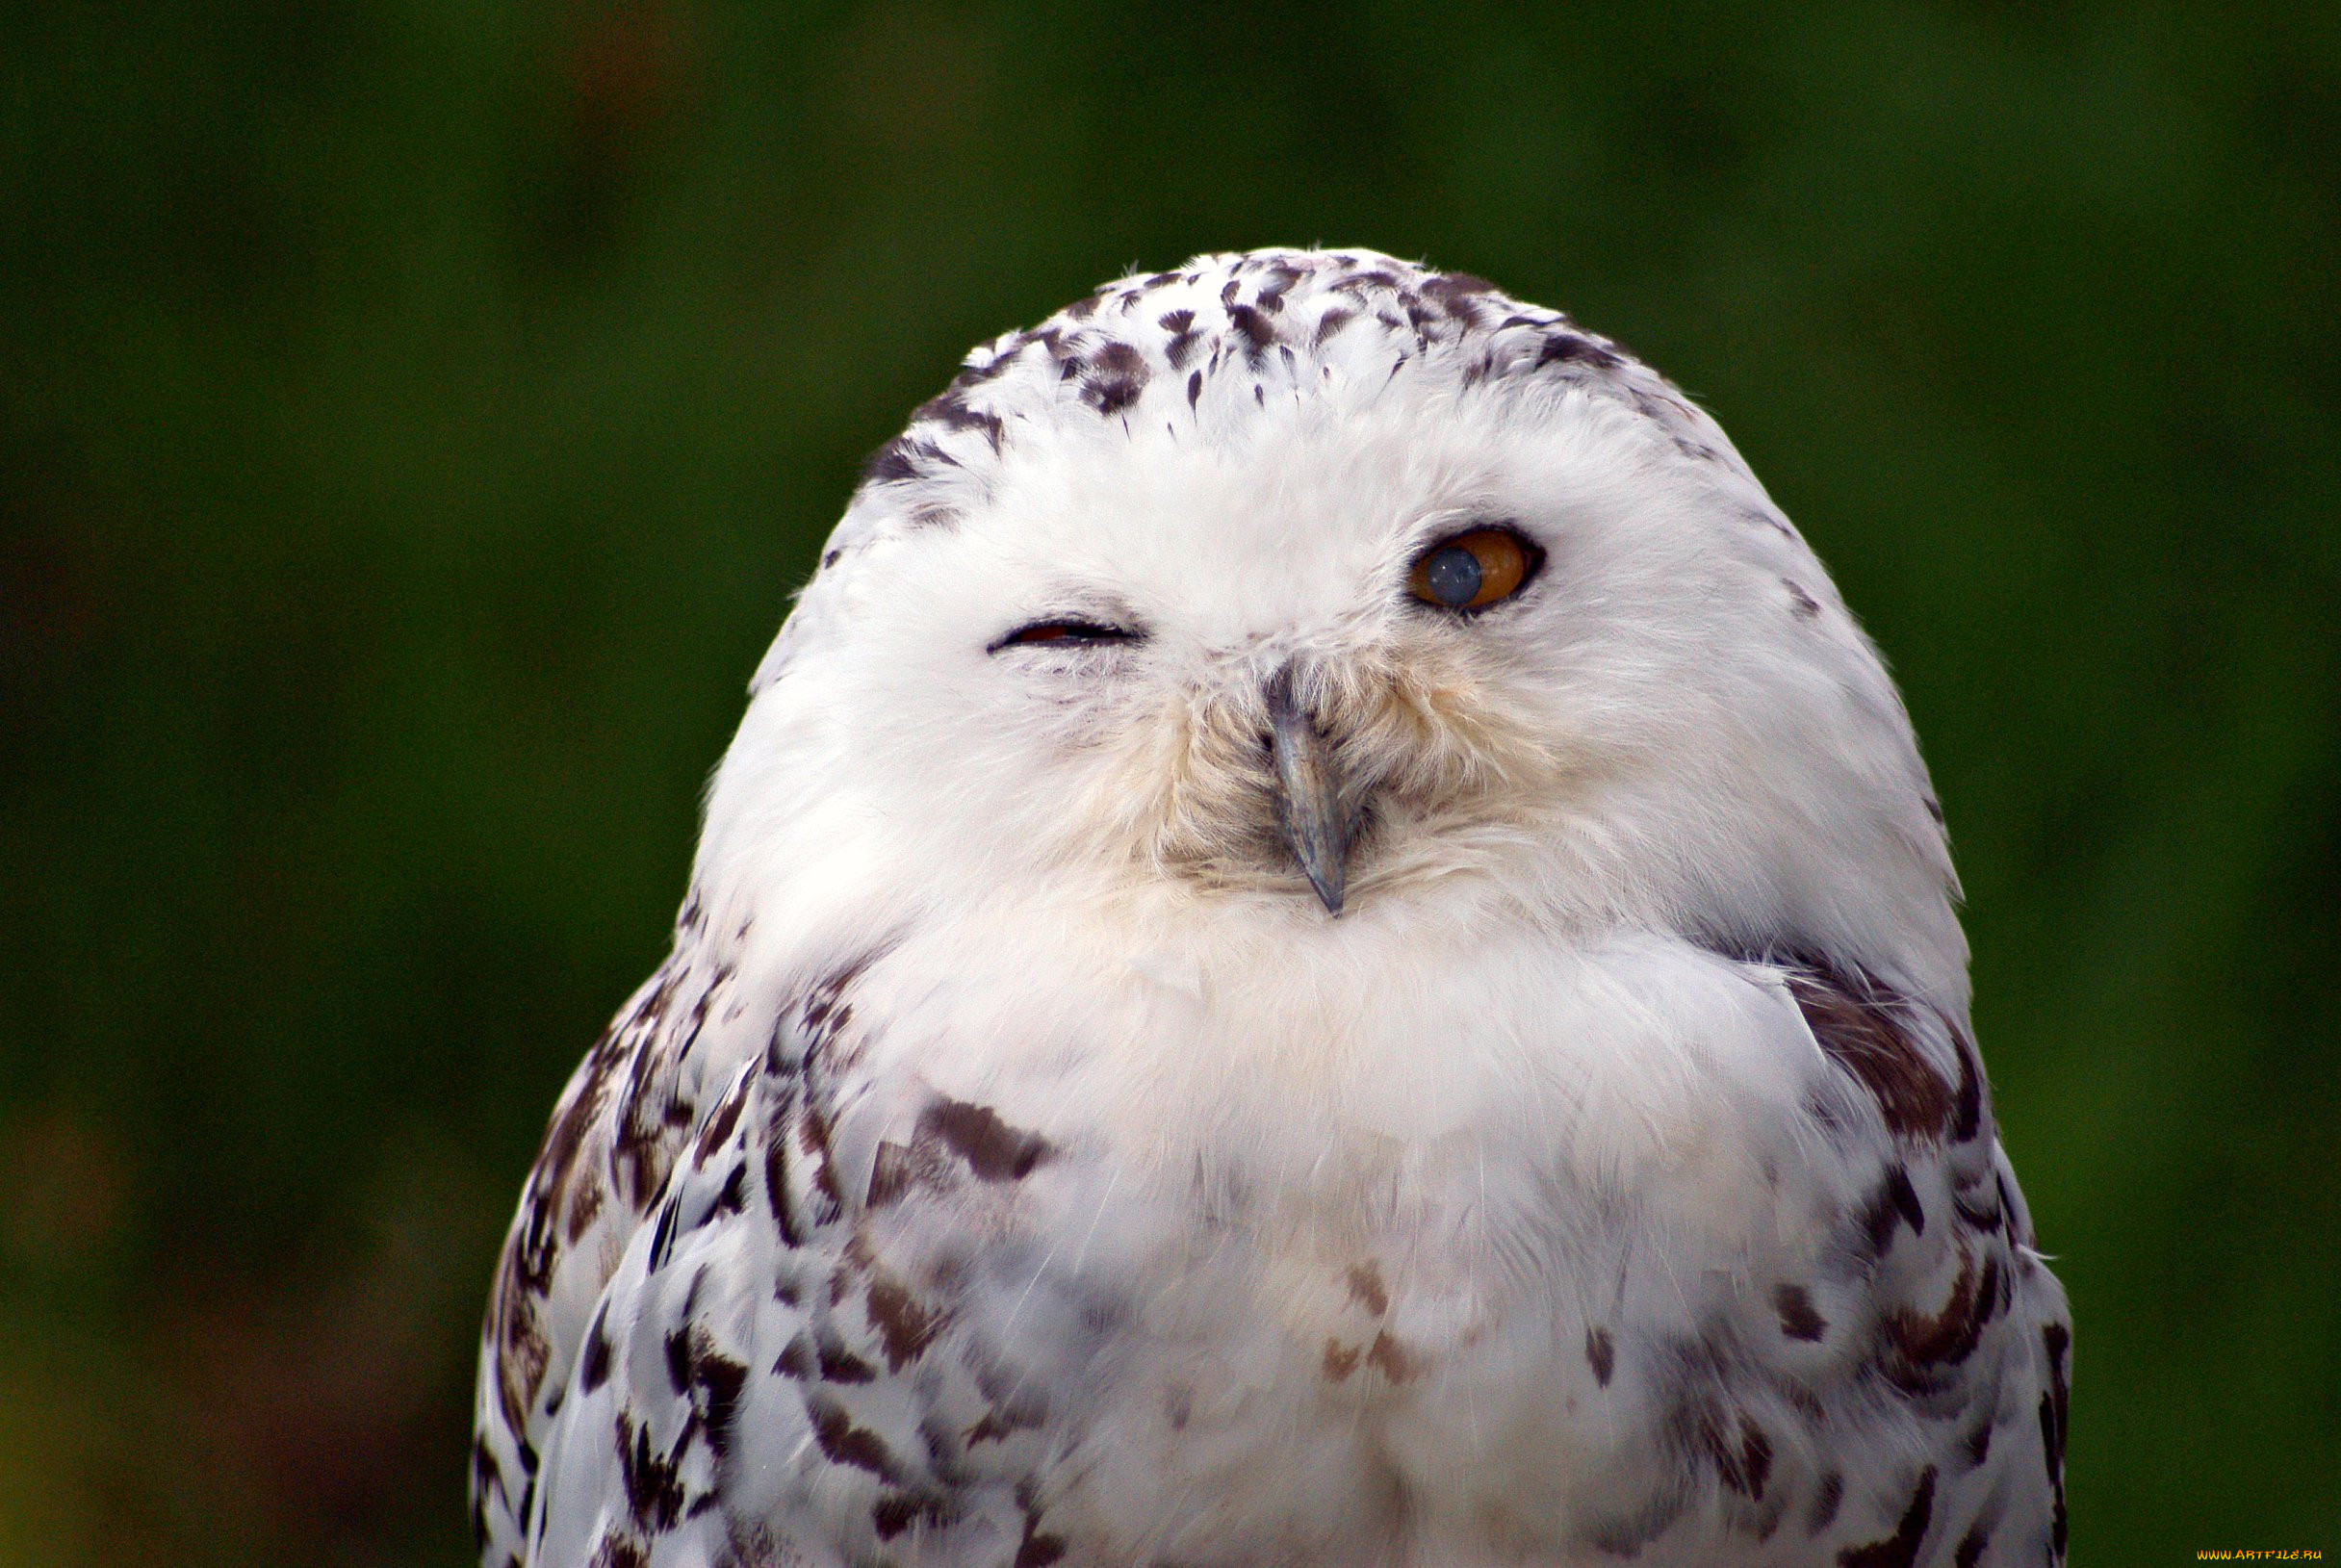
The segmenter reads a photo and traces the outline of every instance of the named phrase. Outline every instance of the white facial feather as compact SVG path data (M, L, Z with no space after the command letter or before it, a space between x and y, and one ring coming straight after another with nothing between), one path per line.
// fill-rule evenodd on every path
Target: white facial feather
M1087 315L982 349L953 415L918 424L862 492L757 683L755 702L713 792L698 877L706 894L759 909L854 834L853 863L900 864L902 887L864 884L878 926L906 918L902 901L1083 903L1107 919L1188 924L1236 942L1324 913L1290 897L1297 872L1259 833L1261 683L1283 661L1297 660L1366 775L1397 786L1355 869L1358 917L1387 899L1439 921L1487 909L1560 931L1634 926L1839 950L1937 1004L1964 1012L1966 952L1949 902L1956 889L1924 771L1891 683L1815 561L1711 423L1648 372L1557 318L1485 294L1453 294L1462 314L1391 327L1385 291L1344 286L1362 273L1421 284L1425 275L1381 257L1293 281L1273 317L1238 305L1272 340L1253 363L1236 327L1176 363L1172 344L1224 314L1223 282L1286 263L1272 254L1198 261L1196 279L1106 288ZM1402 588L1412 556L1440 534L1478 518L1510 522L1545 547L1546 568L1520 599L1465 621L1412 601ZM1019 625L1065 614L1134 624L1145 640L1107 649L988 649ZM1138 387L1099 412L1096 364ZM1536 366L1556 340L1573 355Z

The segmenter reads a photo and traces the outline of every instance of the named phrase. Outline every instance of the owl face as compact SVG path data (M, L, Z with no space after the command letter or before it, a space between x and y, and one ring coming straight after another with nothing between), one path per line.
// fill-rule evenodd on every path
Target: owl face
M1836 887L1868 886L1947 923L1947 863L1907 723L1876 658L1814 560L1708 419L1648 371L1556 316L1381 258L1273 251L1111 287L1088 307L993 346L882 455L760 681L741 753L826 758L815 773L754 780L728 762L709 818L810 812L899 877L957 898L1009 895L1271 931L1527 913L1539 920L1730 929L1737 921L1852 918Z

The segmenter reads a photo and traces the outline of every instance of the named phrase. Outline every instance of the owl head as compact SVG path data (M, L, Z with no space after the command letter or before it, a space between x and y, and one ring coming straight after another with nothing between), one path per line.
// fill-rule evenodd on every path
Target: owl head
M855 911L872 926L945 906L1005 921L1081 918L1311 948L1523 920L1556 935L1630 926L1751 950L1811 946L1842 954L1946 1004L1964 1001L1965 955L1941 817L1896 692L1820 565L1711 418L1616 345L1480 281L1361 251L1261 250L1111 283L1043 323L990 343L879 453L754 683L750 713L711 789L701 889L748 910L776 899Z

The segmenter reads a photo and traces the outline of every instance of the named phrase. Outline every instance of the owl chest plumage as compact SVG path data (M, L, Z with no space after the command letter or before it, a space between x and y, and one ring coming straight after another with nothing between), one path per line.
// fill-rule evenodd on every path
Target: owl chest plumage
M1054 1430L1074 1445L1053 1505L1069 1538L1116 1542L1173 1560L1346 1559L1402 1538L1533 1544L1633 1539L1703 1497L1739 1504L1751 1536L1790 1486L1820 1481L1792 1407L1762 1458L1739 1432L1701 1432L1780 1393L1726 1365L1750 1335L1806 1355L1825 1382L1832 1352L1782 1338L1771 1280L1841 1271L1835 1235L1869 1194L1866 1151L1819 1138L1812 1107L1838 1088L1787 989L1675 942L1621 938L1575 950L1419 954L1418 966L1317 989L1296 979L1194 988L1145 972L1085 1006L1093 1023L1055 1039L987 1032L968 987L951 989L954 1024L1007 1049L847 1047L863 1077L838 1136L868 1158L872 1246L909 1276L947 1281L968 1353L1047 1397ZM1716 1449L1745 1495L1711 1482ZM894 1026L918 1041L914 1008Z
M1574 956L1401 1059L1358 1009L1327 1039L1240 997L1239 1015L1143 977L1097 1011L1156 1027L1158 1053L1103 1052L1078 1029L986 1030L985 984L854 966L735 1018L728 1050L764 1041L726 1073L721 1041L704 1041L690 1123L541 1426L585 1493L614 1461L626 1503L564 1539L557 1478L536 1504L539 1561L567 1561L595 1538L770 1540L859 1541L906 1562L1044 1561L1170 1562L1569 1560L1634 1547L1652 1560L1828 1560L1812 1553L1896 1539L1923 1488L1922 1544L1948 1521L2045 1536L2013 1466L2046 1462L2031 1404L2043 1392L2015 1200L1983 1137L1978 1178L1953 1171L1965 1117L1960 1050L1945 1035L1940 1071L1914 1034L1907 1084L1871 1060L1832 1056L1777 970L1631 938ZM673 1504L635 1505L642 1474L666 1476ZM1887 1123L1937 1120L1931 1157Z

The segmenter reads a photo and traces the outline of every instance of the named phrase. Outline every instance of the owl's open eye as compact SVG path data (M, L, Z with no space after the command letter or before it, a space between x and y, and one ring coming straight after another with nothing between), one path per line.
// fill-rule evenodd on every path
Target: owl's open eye
M1419 601L1441 608L1466 612L1479 611L1514 596L1534 576L1545 554L1534 543L1509 527L1480 526L1437 542L1417 557L1410 572L1408 590Z
M992 643L988 651L994 653L1009 647L1049 645L1076 647L1139 641L1143 633L1127 628L1074 618L1063 618L1033 622L1009 632Z

